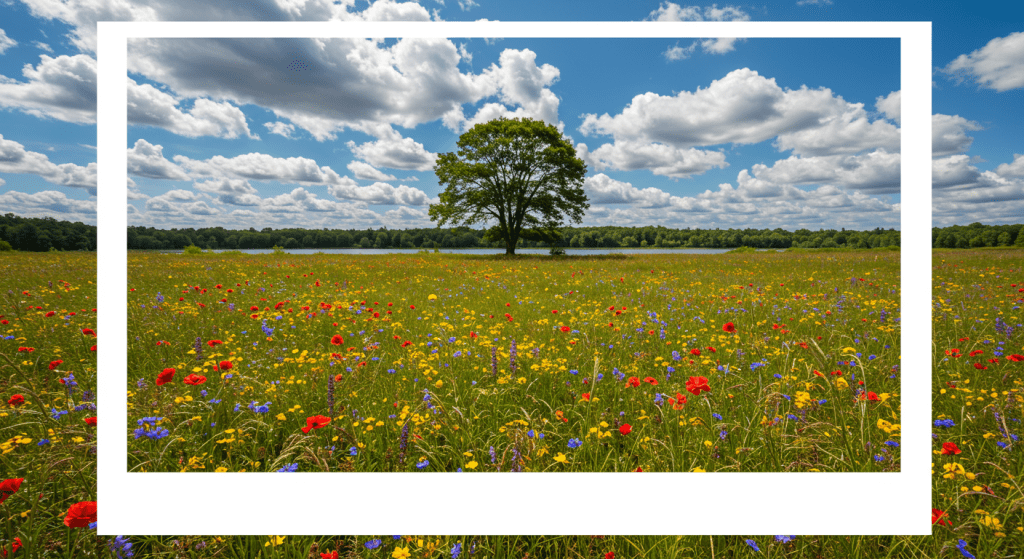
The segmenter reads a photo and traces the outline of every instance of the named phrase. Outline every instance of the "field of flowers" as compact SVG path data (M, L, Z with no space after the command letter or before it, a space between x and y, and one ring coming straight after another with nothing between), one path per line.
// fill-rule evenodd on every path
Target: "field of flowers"
M899 469L899 254L887 253L677 255L505 259L442 254L348 255L205 255L133 254L129 259L129 468L144 471L888 471Z
M973 557L986 558L1019 556L1023 546L1020 477L1024 466L1019 447L1024 341L1020 307L1024 300L1024 254L1018 250L965 251L936 251L934 259L934 474L931 537L832 537L810 536L680 537L577 536L517 537L444 536L263 536L98 537L88 524L95 521L95 429L87 419L96 416L95 254L14 254L0 258L0 461L0 557L161 557L290 558L347 557L383 558L554 557L620 558L701 557ZM885 253L815 254L819 258L873 263ZM714 264L703 267L727 278L731 267ZM763 272L770 266L746 255L747 263ZM594 268L622 266L624 262L593 262ZM719 396L714 376L708 376L713 398ZM515 267L537 266L542 263L520 259ZM496 261L480 264L498 269L509 264ZM742 335L742 321L729 317ZM209 361L213 349L202 346ZM411 275L412 269L393 272Z

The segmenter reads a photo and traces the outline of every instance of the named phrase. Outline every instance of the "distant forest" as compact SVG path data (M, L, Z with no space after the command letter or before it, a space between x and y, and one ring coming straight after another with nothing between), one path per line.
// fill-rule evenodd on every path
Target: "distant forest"
M192 245L207 249L283 248L501 248L498 243L486 243L481 240L483 231L464 228L378 229L264 229L230 230L222 228L177 228L168 230L130 226L127 232L129 249L154 250L173 250ZM843 230L724 229L671 229L659 226L635 227L601 227L565 227L559 246L569 248L651 247L732 248L743 246L759 248L874 248L900 245L900 231L878 228L866 231ZM25 218L8 213L0 217L0 250L44 251L51 250L96 250L96 226L48 218ZM1024 224L987 226L974 224L932 229L932 246L936 248L1024 247ZM521 241L521 247L548 247L543 243Z

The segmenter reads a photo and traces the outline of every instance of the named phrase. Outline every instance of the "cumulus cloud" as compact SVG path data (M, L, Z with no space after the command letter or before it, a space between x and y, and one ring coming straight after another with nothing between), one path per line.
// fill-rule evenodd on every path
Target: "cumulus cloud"
M965 132L981 130L982 126L978 122L971 121L957 115L937 114L932 114L932 157L942 157L967 151L974 139Z
M56 164L50 161L46 155L26 150L23 145L15 141L5 139L0 134L0 172L9 173L37 175L50 183L60 186L85 189L90 195L95 195L97 190L96 162L90 163L84 167L71 163Z
M432 200L421 190L403 185L396 187L383 182L377 182L367 186L359 186L351 182L328 186L328 191L334 198L364 202L369 204L423 206L439 200Z
M158 179L177 180L188 180L188 175L178 166L164 158L162 152L163 146L151 144L143 139L139 139L128 151L127 159L128 163L128 173L135 176Z
M678 148L659 143L647 143L631 141L624 141L602 145L592 152L588 150L586 144L578 144L577 148L581 158L596 170L614 169L625 170L649 169L653 174L676 178L682 178L703 173L710 169L727 167L724 153L717 151L709 151L690 148Z
M932 186L934 190L979 186L982 174L971 162L970 157L964 154L958 154L932 159Z
M222 138L235 138L243 135L251 139L260 138L249 131L245 116L241 110L227 102L216 102L201 98L195 99L192 108L186 112L178 108L179 100L149 84L140 84L128 77L127 82L128 123L132 125L160 127L179 135L193 138L201 136L212 136Z
M7 36L6 31L0 28L0 54L3 54L7 50L17 45L17 41L14 40Z
M611 135L618 141L625 140L665 144L679 148L716 145L726 143L751 144L774 138L779 150L790 150L799 155L824 155L855 152L871 148L884 148L894 152L899 150L899 129L884 120L869 121L862 104L847 102L827 88L811 89L804 86L796 90L782 89L775 81L761 76L755 71L745 68L732 71L706 88L693 92L683 91L674 96L664 96L650 92L638 95L617 116L586 114L579 130L585 135L598 134Z
M391 137L357 145L351 141L346 144L356 156L366 161L370 166L405 170L426 171L431 170L435 163L437 154L426 151L423 145L411 138Z
M96 100L96 60L88 55L80 54L72 56L63 55L56 57L41 55L39 65L26 64L21 71L26 81L19 81L0 75L0 106L21 111L42 118L49 118L80 124L95 124Z
M3 207L5 212L9 211L24 217L49 217L60 216L60 219L96 224L96 200L80 200L69 198L62 192L49 190L32 193L26 193L10 190L0 194L0 207Z
M262 200L257 191L246 179L235 179L219 178L201 182L197 180L192 187L197 191L216 195L218 200L223 203L235 206L259 206Z
M893 120L899 125L901 121L901 89L890 93L886 96L880 96L876 98L876 110L887 118Z
M341 177L327 166L319 167L313 159L301 157L278 158L267 154L253 152L230 158L218 155L205 160L196 160L180 155L173 156L174 161L195 177L225 177L289 183L309 183L318 184L337 182Z
M1020 223L1020 217L1024 212L1024 181L1016 177L1005 177L991 171L975 172L975 180L966 187L960 188L938 188L933 191L933 223L939 226L976 222L995 223ZM967 157L962 155L951 158Z
M998 166L995 171L999 176L1006 177L1024 177L1024 154L1014 154L1014 159L1012 163L1003 163Z
M720 8L715 4L709 7L691 6L684 6L671 2L662 2L658 8L650 13L646 19L653 21L749 21L751 16L740 8L728 6ZM712 38L695 41L688 47L679 47L678 44L666 50L663 54L669 61L687 58L695 51L698 46L705 52L711 54L723 54L735 50L735 43L745 39L739 38Z
M968 54L961 55L948 64L942 71L961 80L973 79L979 86L1001 92L1024 87L1024 32L1016 32L1004 37L996 37L983 47Z
M872 194L894 194L900 192L900 154L880 149L866 154L807 157L792 156L786 159L777 161L770 167L763 164L756 164L751 169L751 173L759 180L775 185L830 184L848 190L861 191Z
M352 161L346 166L357 179L363 180L386 181L390 181L397 180L395 176L387 174L364 162L358 161Z
M270 133L282 136L291 139L293 138L292 134L295 129L295 125L277 121L279 122L266 122L264 125Z
M191 191L180 189L175 189L158 196L150 198L145 202L146 211L150 212L180 216L188 215L197 216L210 216L220 214L219 210L210 206L195 193Z

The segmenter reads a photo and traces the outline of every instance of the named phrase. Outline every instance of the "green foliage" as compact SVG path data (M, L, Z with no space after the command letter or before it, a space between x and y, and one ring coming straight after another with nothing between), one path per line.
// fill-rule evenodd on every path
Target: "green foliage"
M441 226L446 224L469 225L480 223L495 223L485 233L484 240L503 242L507 254L514 254L520 239L552 243L562 237L558 229L564 219L579 224L589 206L583 187L586 165L576 154L574 147L555 127L532 119L500 119L478 124L461 136L457 143L459 151L440 154L434 168L438 182L446 188L440 195L440 203L429 207L429 217Z
M203 253L203 249L197 246L193 245L188 245L183 250L185 255L197 255Z
M752 247L742 246L731 250L728 252L729 254L738 253L753 253L758 250Z
M80 222L59 221L51 217L41 218L33 218L19 217L12 213L0 214L0 241L10 245L13 250L36 252L45 252L51 249L66 251L75 251L79 250L92 251L96 249L96 226L84 224Z
M556 247L552 247L549 251L550 256L564 256L566 253L564 249L560 247L554 246Z
M11 244L6 241L0 240L0 252L8 251L12 251L14 250Z
M274 254L285 254L285 250L284 247L278 246L276 245L272 247L273 253Z

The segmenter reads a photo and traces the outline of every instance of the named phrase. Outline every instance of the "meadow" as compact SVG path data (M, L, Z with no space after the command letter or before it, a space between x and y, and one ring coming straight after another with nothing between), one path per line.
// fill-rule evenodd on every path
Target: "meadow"
M129 259L129 469L141 471L687 471L890 471L899 469L899 253L884 253L597 256L513 258L431 254L349 255L207 255L132 254Z
M1024 300L1024 254L1019 250L961 250L934 252L933 485L931 506L920 509L933 519L932 537L868 536L743 536L735 537L531 536L527 537L392 535L343 536L142 536L98 537L88 524L96 519L95 430L86 419L95 417L96 337L82 330L95 330L96 262L95 253L17 254L0 257L0 504L0 556L35 557L203 557L289 559L348 557L382 558L553 557L589 558L734 557L973 557L986 558L1019 556L1024 546L1024 522L1020 507L1024 500L1019 481L1024 465L1019 444L1022 397L1024 338L1020 307ZM873 262L884 254L868 251L847 254L811 253L819 258L853 258ZM883 507L887 496L864 493ZM501 261L485 264L501 268Z

